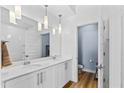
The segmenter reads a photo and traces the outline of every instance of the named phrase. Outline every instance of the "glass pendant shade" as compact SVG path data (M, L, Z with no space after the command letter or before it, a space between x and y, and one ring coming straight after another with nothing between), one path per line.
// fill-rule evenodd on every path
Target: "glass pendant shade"
M38 22L38 31L42 31L42 23L40 22Z
M60 35L61 33L61 29L62 31L61 24L59 22L59 29L58 27L59 33Z
M48 22L47 9L48 5L45 5L45 10L44 23L44 29L48 29Z
M22 18L21 14L22 16L21 11L21 6L15 6L15 15L17 19L21 19Z
M10 23L17 24L16 21L16 17L14 12L13 11L9 11L9 19Z
M60 35L62 30L61 23L61 19L62 15L59 15L59 24L58 29Z
M44 16L44 29L48 29L48 16Z

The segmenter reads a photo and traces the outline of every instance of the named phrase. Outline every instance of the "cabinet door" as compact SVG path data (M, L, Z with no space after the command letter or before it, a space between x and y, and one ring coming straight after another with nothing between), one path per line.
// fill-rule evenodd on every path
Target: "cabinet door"
M43 87L46 88L55 88L55 72L54 67L50 67L44 70L43 71L43 76L42 74L43 78Z
M60 87L63 87L65 84L65 64L63 63L59 66L60 72L59 71L60 76L59 74L60 78Z
M36 79L37 81L36 77L37 78L35 73L31 73L33 74L29 74L22 76L19 77L5 82L4 85L5 88L32 88L37 87L37 83Z
M71 61L66 61L65 64L65 84L71 80L72 76L72 71L71 73L72 69L72 65Z
M65 82L65 66L63 62L62 64L60 64L56 65L54 69L55 69L55 78L56 82L55 80L55 86L56 88L60 88L64 86Z

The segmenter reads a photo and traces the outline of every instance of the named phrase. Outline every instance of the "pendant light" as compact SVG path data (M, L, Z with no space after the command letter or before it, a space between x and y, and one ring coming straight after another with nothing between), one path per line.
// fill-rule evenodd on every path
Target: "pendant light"
M19 6L15 6L15 13L16 19L21 19L22 17L22 12L21 14L22 10L21 12L21 6L17 5Z
M36 23L38 24L38 32L42 31L42 23L40 22Z
M59 24L58 31L59 29L59 34L61 34L62 27L61 26L61 19L62 15L58 15L59 17Z
M48 29L48 18L47 11L48 5L45 5L45 10L44 23L44 29Z
M17 24L16 21L16 19L15 12L11 11L9 11L9 19L10 23Z

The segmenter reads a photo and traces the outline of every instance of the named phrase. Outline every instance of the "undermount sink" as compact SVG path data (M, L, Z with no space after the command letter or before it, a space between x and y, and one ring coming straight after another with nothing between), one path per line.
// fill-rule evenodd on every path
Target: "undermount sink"
M41 65L39 64L30 64L28 65L24 65L23 68L32 68L41 67Z

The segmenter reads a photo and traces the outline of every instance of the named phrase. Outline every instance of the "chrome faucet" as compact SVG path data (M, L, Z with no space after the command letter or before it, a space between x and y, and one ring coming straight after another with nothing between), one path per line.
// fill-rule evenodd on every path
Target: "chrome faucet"
M30 64L30 60L29 62L28 59L29 55L25 55L25 58L24 65L26 65Z
M55 55L53 56L52 57L54 61L57 57L57 55Z

